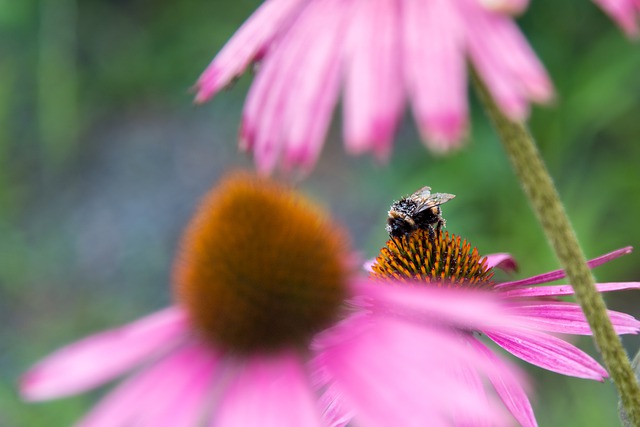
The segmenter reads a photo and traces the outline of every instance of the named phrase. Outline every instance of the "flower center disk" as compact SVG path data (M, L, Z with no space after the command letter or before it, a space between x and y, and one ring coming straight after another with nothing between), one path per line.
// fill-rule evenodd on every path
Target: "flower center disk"
M324 216L319 209L286 186L248 174L236 173L227 178L206 196L185 234L175 267L176 297L186 308L196 330L217 347L236 353L278 349L287 346L304 346L316 332L335 321L346 296L347 270L347 240L341 231Z
M438 232L432 239L427 230L420 229L409 234L389 239L378 255L372 267L371 277L384 280L392 279L402 281L407 281L433 283L439 286L460 287L489 288L493 286L493 270L486 265L486 258L480 257L476 248L471 249L471 245L467 241L446 232Z

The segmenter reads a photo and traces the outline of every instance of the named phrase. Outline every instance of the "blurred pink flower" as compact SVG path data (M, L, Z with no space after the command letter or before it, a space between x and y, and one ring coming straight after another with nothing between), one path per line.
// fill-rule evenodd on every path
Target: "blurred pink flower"
M340 392L342 403L362 426L414 425L419 420L421 425L450 425L461 399L465 401L464 410L485 422L500 420L499 414L476 389L463 381L454 368L465 367L479 376L507 377L509 386L522 379L514 375L513 367L492 367L443 325L490 324L501 317L499 305L480 299L472 292L446 292L421 289L411 289L412 308L431 320L420 323L391 314L407 312L407 308L395 302L394 288L383 289L355 281L354 313L338 324L321 332L312 346L306 349L285 348L277 352L260 352L239 356L198 337L183 306L176 305L117 329L100 333L61 349L39 363L24 376L21 387L24 398L31 401L54 399L87 391L128 372L131 376L108 395L76 425L86 427L144 426L196 427L202 419L207 425L224 427L267 426L327 426L334 420L329 407L338 403L333 397L325 406L314 396L328 385Z
M342 265L350 256L339 228L319 213L317 208L289 189L258 178L241 175L228 178L206 198L185 235L176 266L177 304L123 327L94 335L55 352L23 375L21 393L27 400L45 400L81 393L129 372L129 376L76 425L84 427L152 426L183 427L202 425L217 427L275 426L284 427L342 426L345 419L353 419L361 426L384 427L392 425L447 426L461 419L474 421L466 425L485 425L505 421L500 407L482 391L482 378L499 379L505 390L519 390L522 379L513 367L493 361L461 339L460 330L488 329L494 324L517 324L517 320L489 293L466 290L441 290L390 284L383 288Z
M640 17L640 0L592 0L597 4L619 25L628 36L637 36L639 31L638 24L638 20Z
M601 381L608 376L606 370L591 357L581 350L556 336L558 334L591 335L591 330L579 305L575 303L558 300L558 296L573 295L573 290L570 285L532 286L557 280L565 277L564 271L559 270L520 280L497 283L492 281L491 269L500 268L510 272L516 269L516 263L509 254L492 254L483 259L475 251L467 259L464 254L469 252L468 248L459 250L468 270L475 266L476 272L470 277L477 277L478 281L463 280L449 284L453 288L471 287L477 289L489 290L503 299L516 323L495 324L489 327L479 327L467 331L466 337L471 347L491 361L495 362L498 371L503 365L489 347L479 340L478 334L484 335L515 356L530 363L551 371L571 376ZM416 278L417 271L432 271L427 256L421 258L427 262L417 262L412 266L403 262L410 250L410 246L396 238L393 244L389 243L370 268L372 276L379 278L389 277L390 271L410 279L412 284L416 280L429 281L428 277ZM515 381L508 386L498 378L488 377L505 405L522 426L528 427L538 425L525 391ZM630 315L614 311L608 312L617 334L636 334L640 329L640 322ZM448 253L453 253L452 247L463 247L467 245L466 241L460 246L460 239L445 233L433 246L442 250L438 257L444 264ZM597 283L598 290L602 292L629 289L640 289L640 282ZM625 254L630 253L632 249L628 246L590 261L589 266L593 268ZM429 251L428 245L419 246L415 236L411 238L414 247L425 247L425 252ZM403 265L406 269L404 273L398 273L398 268L391 265ZM421 254L413 251L411 259L417 259ZM451 265L461 265L461 262L451 261Z
M252 62L262 61L246 100L241 127L241 148L253 151L258 168L264 172L271 172L279 162L285 170L297 166L309 171L314 165L324 142L341 87L343 91L344 138L347 151L353 155L371 151L381 160L388 158L392 148L392 139L408 98L423 139L434 151L445 151L459 146L468 124L467 77L467 59L472 63L502 110L515 121L527 118L530 101L547 102L553 97L553 89L545 70L510 16L500 11L519 12L527 6L525 0L266 0L242 26L214 59L197 81L196 102L205 102L241 74Z

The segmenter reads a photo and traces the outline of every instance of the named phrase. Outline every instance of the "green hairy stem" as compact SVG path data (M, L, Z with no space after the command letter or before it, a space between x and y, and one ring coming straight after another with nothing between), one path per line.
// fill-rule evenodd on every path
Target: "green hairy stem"
M640 426L640 388L627 356L607 314L604 300L596 288L594 279L557 191L534 141L525 124L512 121L501 111L478 76L472 72L474 85L488 115L493 123L517 176L554 251L566 273L574 290L576 299L585 315L592 331L594 340L602 356L607 369L619 393L621 402L633 426Z

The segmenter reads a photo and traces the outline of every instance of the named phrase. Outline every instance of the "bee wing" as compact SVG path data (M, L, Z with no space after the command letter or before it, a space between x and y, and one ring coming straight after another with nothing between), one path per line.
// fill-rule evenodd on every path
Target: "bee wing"
M416 199L418 205L415 211L417 213L429 208L441 205L452 199L456 197L455 195L446 193L435 193L433 194L429 194L426 198Z
M431 187L427 186L424 186L409 196L409 198L413 199L417 201L421 201L420 200L429 198L431 194Z

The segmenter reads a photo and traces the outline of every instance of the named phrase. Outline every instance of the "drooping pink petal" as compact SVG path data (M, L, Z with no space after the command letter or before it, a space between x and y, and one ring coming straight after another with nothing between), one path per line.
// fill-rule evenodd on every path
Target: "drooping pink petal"
M343 394L345 405L356 410L355 424L373 427L386 427L390 425L410 426L450 426L459 400L467 403L465 410L474 416L492 422L500 422L500 416L495 405L488 406L477 397L476 392L456 374L456 367L466 364L484 374L485 367L457 335L401 321L391 317L358 315L351 318L335 327L323 337L318 338L315 345L318 355L317 365L326 370L336 388Z
M205 102L233 79L244 71L250 62L256 59L283 27L287 27L289 23L308 0L266 0L239 29L212 61L200 77L196 85L197 93L195 102Z
M144 360L175 345L189 333L184 311L176 307L171 307L141 319L123 327L94 335L59 350L37 364L23 376L20 387L23 397L28 400L42 400L72 395L99 385L130 369Z
M206 412L211 391L220 385L215 376L220 375L220 356L208 347L201 344L197 344L190 348L186 348L180 359L175 362L174 369L166 368L166 374L161 377L141 400L137 401L138 411L140 418L136 426L143 427L194 427L198 426Z
M424 139L431 148L442 151L452 148L457 145L466 129L468 110L466 95L466 68L463 49L463 31L455 3L447 0L406 0L402 2L404 37L404 56L403 61L407 91L411 99L417 124Z
M483 344L475 338L470 338L469 341L476 351L485 357L498 368L495 372L489 373L489 378L496 391L505 405L520 424L524 427L537 427L537 422L527 394L522 384L527 384L521 377L512 375L515 371L508 363L497 356Z
M178 423L161 425L180 426L179 422L188 420L201 416L204 409L203 402L207 391L203 384L198 384L198 379L193 377L197 373L209 378L212 371L207 372L202 364L209 362L212 370L216 368L217 358L210 354L210 361L195 355L203 350L199 344L190 344L177 349L167 356L149 367L129 378L104 398L78 423L76 427L123 427L133 425L145 425L140 423L147 416L149 411L162 411L166 409L173 409L178 413L171 415ZM194 389L190 391L185 391L186 405L183 409L178 407L183 403L171 405L171 408L162 408L156 399L160 398L173 391L166 388L174 385L176 380L181 378L193 380ZM192 403L193 413L189 414L180 413ZM196 366L191 366L191 362L196 362Z
M327 427L344 427L348 425L355 416L355 411L351 408L347 408L344 402L344 396L332 385L325 385L326 389L322 394L319 401L319 405L322 410L323 425Z
M535 276L520 280L504 282L496 285L496 288L516 287L551 282L566 277L565 271L561 269ZM619 257L631 253L633 249L632 247L628 246L588 261L588 266L592 269Z
M240 148L253 151L260 172L270 173L278 164L285 170L299 166L306 173L315 163L327 132L338 97L340 79L344 71L344 137L347 151L354 154L370 151L384 161L390 154L393 135L402 113L405 96L409 98L422 139L434 151L441 152L460 146L467 130L468 117L466 57L470 56L475 67L502 109L514 120L523 120L528 113L530 101L546 102L554 95L552 85L543 67L509 15L526 9L529 0L266 0L213 61L198 81L196 101L206 101L248 66L250 62L260 59L263 66L252 86L243 114Z
M401 80L400 8L397 0L357 0L345 39L345 76L343 109L344 113L344 137L347 151L356 155L371 150L382 160L386 159L390 153L392 140L404 100L403 86Z
M320 412L318 407L300 357L291 350L275 355L259 355L249 356L245 361L240 361L235 374L217 405L209 425L213 427L240 427L253 426L270 427L297 426L322 427Z
M467 366L462 365L457 367L455 374L472 392L476 396L475 398L484 405L489 405L482 378L475 369ZM456 399L457 407L453 412L453 424L457 427L491 427L492 425L488 419L476 416L476 414L466 411L466 401Z
M341 59L340 50L341 35L345 29L341 24L348 14L350 1L337 3L333 0L317 0L309 3L281 39L277 48L266 57L247 98L241 129L241 149L253 150L257 167L262 173L271 173L280 160L283 168L288 169L295 165L310 167L316 160L328 128L334 106L337 100L339 85Z
M306 363L310 374L312 387L315 390L321 390L321 394L318 402L318 405L322 412L323 426L330 427L345 427L352 421L356 414L354 408L350 407L346 404L344 394L333 383L332 375L322 366L322 357L314 357ZM342 332L344 332L345 328L338 327L328 333L324 332L320 334L320 338L313 341L311 347L313 350L322 349L326 346L343 340ZM349 333L349 340L354 334L354 330L346 329ZM344 321L353 324L349 319Z
M572 345L558 338L547 334L526 330L509 329L508 331L483 331L491 339L506 350L518 357L535 365L551 371L567 375L601 381L608 376L607 372L590 356Z
M285 123L285 109L291 84L303 70L297 57L302 54L309 48L301 34L307 32L313 23L317 7L316 3L311 3L306 11L299 16L278 43L278 47L265 58L256 77L254 82L249 91L244 109L240 133L240 149L245 150L253 150L258 170L264 173L270 173L275 167L282 153Z
M137 414L137 404L138 400L144 397L148 390L152 390L159 375L164 374L166 365L170 363L170 359L165 359L151 368L129 378L113 390L104 398L87 414L74 427L123 427L131 423L131 420L136 418Z
M638 20L640 17L640 3L636 0L592 0L597 4L612 18L629 37L637 37L639 32L638 24Z
M515 121L521 121L528 115L529 107L524 91L516 76L506 65L504 58L508 53L501 50L502 44L498 39L496 23L510 19L500 14L488 11L477 4L477 0L464 0L464 16L467 27L474 29L467 35L466 39L472 63L495 101L502 111Z
M518 266L516 261L510 254L506 253L497 253L495 254L490 254L486 256L487 261L487 266L490 268L498 268L503 270L507 272L512 272L517 271Z
M542 302L538 303L532 302L515 306L513 312L519 316L523 316L536 329L552 332L568 334L587 335L591 335L592 333L585 316L578 304L558 301L559 302ZM617 334L636 334L640 329L640 322L630 315L614 311L608 310L609 316Z
M407 320L423 324L442 323L468 331L482 330L505 324L516 326L526 326L526 324L517 324L516 316L506 315L500 302L495 299L495 295L479 291L467 290L460 292L453 290L426 287L418 283L414 286L405 284L395 284L385 282L383 286L364 280L352 285L361 298L352 302L366 310L392 313Z
M300 70L290 83L286 99L284 131L283 168L286 170L298 165L304 170L309 170L315 163L318 157L326 136L338 96L342 62L342 45L347 26L347 20L351 15L353 0L315 0L318 6L310 26L300 33L307 48L298 58Z
M528 6L529 2L528 0L478 0L482 5L489 10L505 13L513 15L518 15L524 12Z
M502 295L508 298L533 297L550 296L556 296L573 295L574 291L571 285L554 285L550 286L545 286L521 288L501 292ZM640 289L640 282L613 282L609 283L596 283L596 289L600 292L607 292L623 290Z
M494 30L484 35L484 37L490 38L495 47L497 53L502 53L500 57L504 67L513 75L515 80L527 98L539 103L549 102L553 98L554 92L551 81L542 64L515 23L511 20L499 15L487 13L488 26Z
M514 22L500 13L485 11L475 5L475 0L470 0L465 14L476 27L473 34L469 34L470 53L480 73L497 101L514 120L521 120L526 114L526 100L530 99L537 102L549 102L553 96L553 90L551 82L543 66Z

